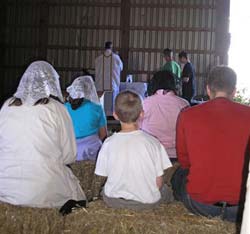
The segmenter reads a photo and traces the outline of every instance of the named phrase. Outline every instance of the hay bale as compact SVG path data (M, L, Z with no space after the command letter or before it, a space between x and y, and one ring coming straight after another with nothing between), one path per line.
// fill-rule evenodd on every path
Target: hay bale
M219 219L208 219L204 217L200 217L190 214L182 204L177 202L170 204L165 204L154 210L142 211L139 212L127 210L117 210L109 208L105 205L103 201L99 200L98 201L89 203L89 209L78 209L71 214L65 217L61 216L57 209L50 209L28 208L6 204L0 204L0 234L78 234L82 233L91 234L141 234L214 234L236 234L236 225L228 222L224 222ZM80 183L88 198L90 200L99 189L102 182L102 178L94 176L95 163L89 161L77 162L71 166L74 174L78 177Z
M0 234L78 234L82 233L89 234L116 234L176 234L236 234L236 226L232 223L222 221L218 219L209 219L192 215L185 209L181 203L175 203L167 205L162 205L158 208L153 210L137 212L128 210L117 210L109 208L101 201L97 201L89 204L88 210L83 209L77 210L73 213L63 218L59 213L57 209L50 209L28 208L14 206L6 204L0 204Z
M0 204L0 233L3 234L52 234L50 233L57 234L61 234L64 223L64 219L58 215L58 209L46 209L32 208L28 208L6 204Z
M195 216L190 214L181 203L175 203L167 205L162 205L158 208L153 210L137 212L128 210L116 210L106 207L102 201L99 201L94 203L90 203L90 207L87 211L83 210L80 210L75 213L68 216L66 220L64 232L72 234L83 233L89 233L94 234L101 233L138 234L136 233L151 234L155 233L160 234L205 234L232 234L236 233L236 226L233 224L228 222L224 222L218 219L209 219L202 217Z
M90 161L80 161L71 165L72 170L75 176L79 179L80 183L80 184L86 195L88 200L91 200L92 196L93 198L92 192L93 194L92 189L94 177L95 163L96 162Z
M71 165L72 170L75 176L79 179L80 183L81 186L85 193L88 200L92 200L94 198L92 197L97 197L100 193L101 188L104 183L104 178L102 177L97 176L94 174L95 168L95 162L91 161L79 161L81 162L77 162Z

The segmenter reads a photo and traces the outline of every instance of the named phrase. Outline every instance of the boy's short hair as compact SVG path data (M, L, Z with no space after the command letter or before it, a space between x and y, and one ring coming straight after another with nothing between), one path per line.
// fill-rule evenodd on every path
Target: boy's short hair
M182 50L179 54L179 57L180 59L184 57L186 60L188 57L188 56L187 52L183 51Z
M235 89L236 86L237 76L233 69L232 69L227 66L221 65L223 66L217 66L212 69L208 75L207 84L212 93L217 93L215 92L221 91L225 92L229 95L232 94Z
M118 94L115 100L115 112L121 122L126 123L132 123L137 121L143 109L142 106L142 102L140 96L135 93L131 91L125 91Z

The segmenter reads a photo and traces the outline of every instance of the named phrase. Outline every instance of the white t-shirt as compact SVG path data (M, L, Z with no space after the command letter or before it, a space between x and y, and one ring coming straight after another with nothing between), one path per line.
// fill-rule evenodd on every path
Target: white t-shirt
M95 173L100 176L108 177L104 190L106 196L116 198L125 198L123 199L138 201L144 203L156 203L161 197L160 192L156 184L156 177L162 176L164 170L172 166L165 149L157 139L140 130L125 133L124 132L116 133L105 141L99 154L96 166Z

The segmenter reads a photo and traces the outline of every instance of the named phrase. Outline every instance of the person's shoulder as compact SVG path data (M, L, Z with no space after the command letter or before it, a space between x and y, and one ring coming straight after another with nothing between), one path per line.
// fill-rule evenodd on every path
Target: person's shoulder
M145 143L150 143L150 144L155 146L160 147L161 145L160 141L155 137L146 132L142 130L140 130L140 134L141 138L143 138L145 141Z
M248 114L246 115L250 115L250 106L243 104L235 102L232 101L231 104L238 112Z
M185 99L181 97L180 97L177 95L173 96L173 98L180 104L186 106L190 106L189 102Z

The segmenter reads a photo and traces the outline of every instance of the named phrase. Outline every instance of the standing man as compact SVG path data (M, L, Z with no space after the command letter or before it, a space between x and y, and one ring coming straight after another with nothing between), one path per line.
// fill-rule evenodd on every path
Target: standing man
M236 222L241 191L242 179L242 174L245 158L245 153L249 154L250 118L250 107L234 102L233 98L236 91L236 74L231 68L224 66L217 66L210 72L207 83L207 92L210 98L208 102L188 109L182 112L179 117L177 127L177 136L176 140L178 160L181 166L175 173L171 181L176 199L184 202L184 204L192 213L209 217L219 216L223 219Z
M121 72L123 69L123 64L118 54L113 53L112 49L113 47L112 42L108 41L105 44L105 50L103 54L96 58L95 63L95 84L98 92L99 91L113 91L113 101L119 92L120 82L120 76Z
M160 71L168 71L174 74L175 76L175 81L176 89L180 91L181 85L181 79L180 81L181 75L181 69L178 63L173 60L173 51L171 49L167 48L163 51L164 58L166 62L161 68Z
M183 51L179 53L179 59L180 63L184 65L182 73L182 97L191 103L191 99L195 96L195 87L196 89L195 80L195 71L193 66L188 57L188 54L184 51Z

